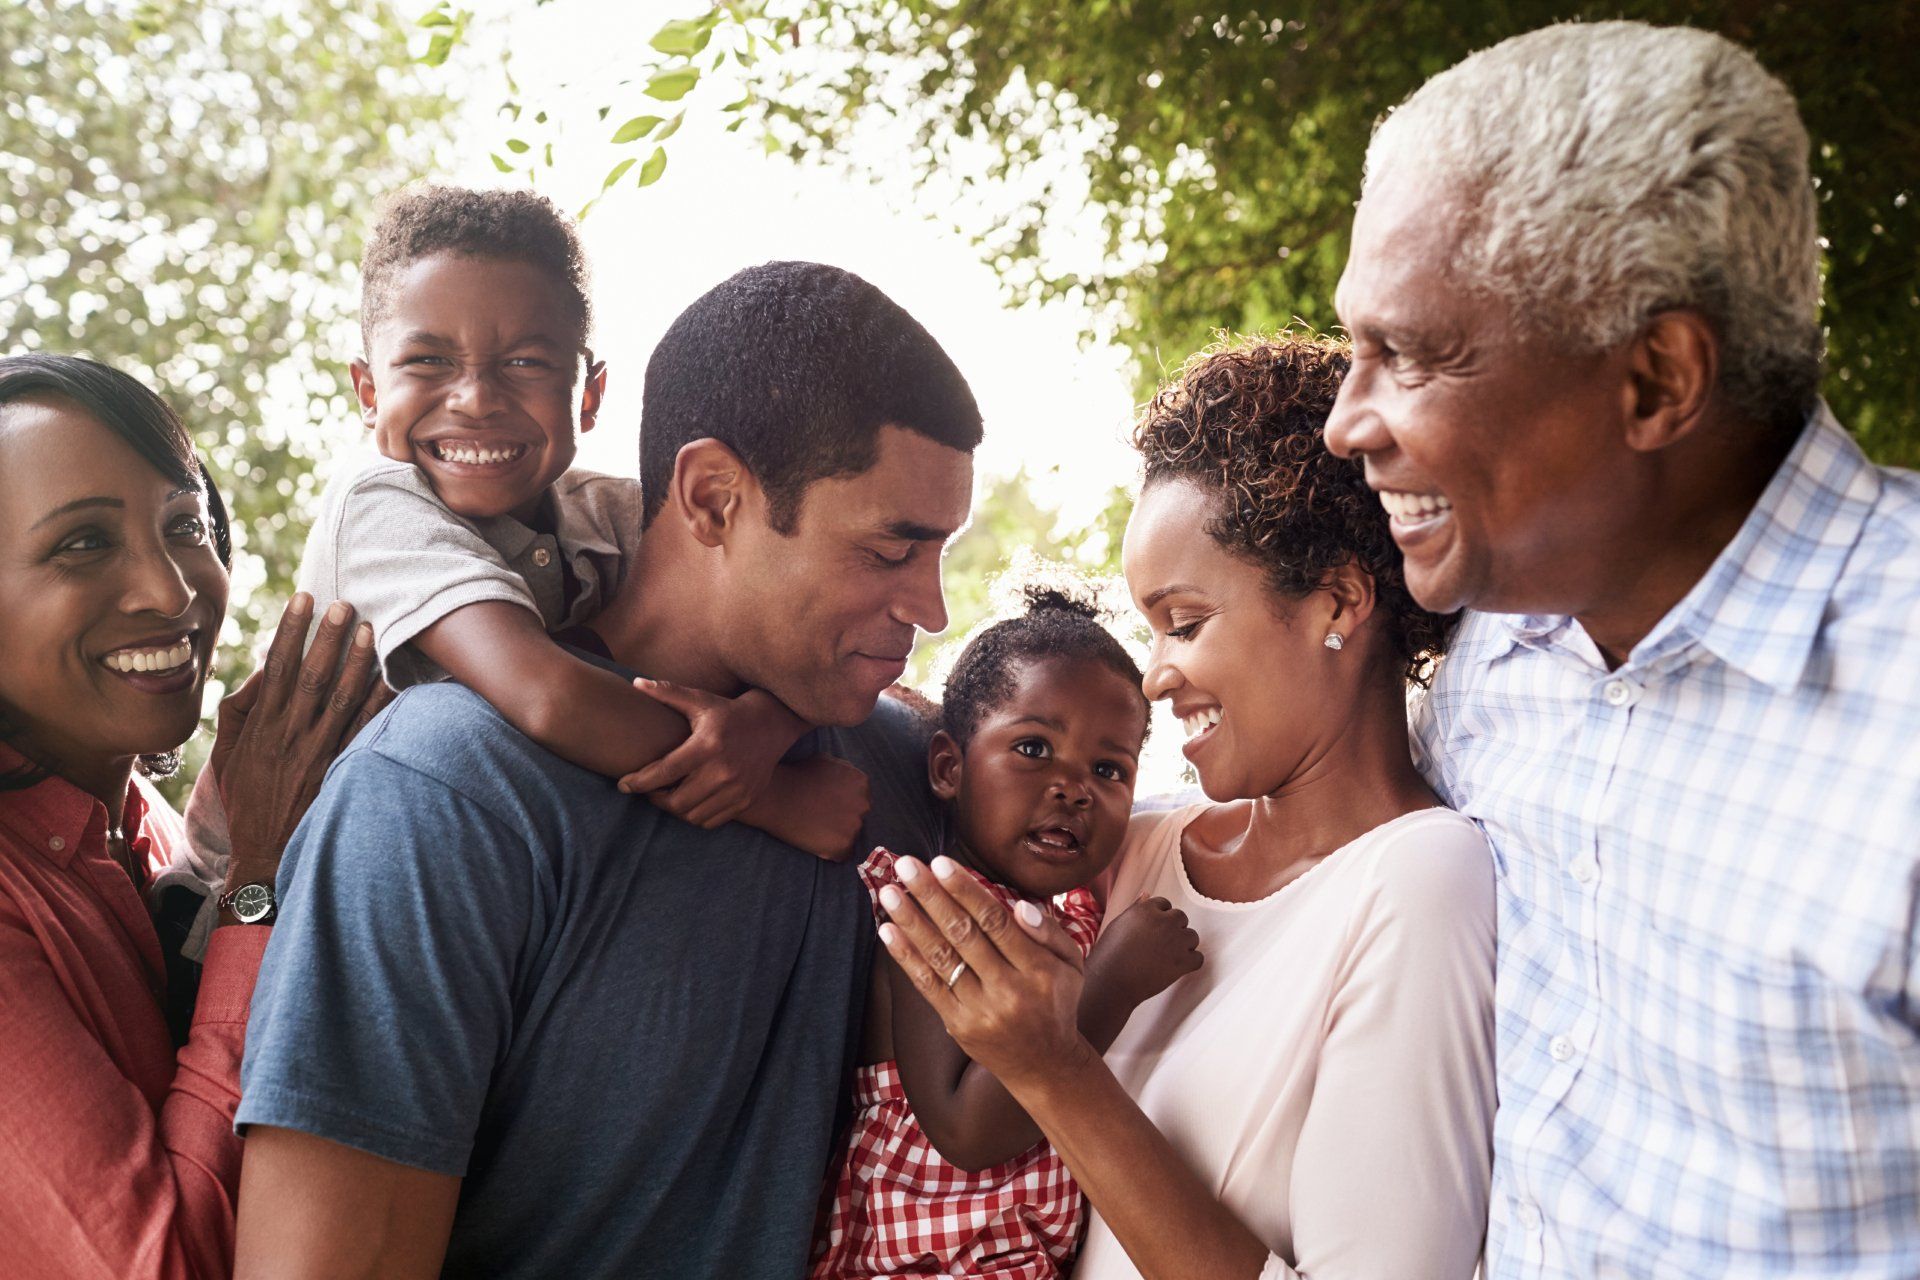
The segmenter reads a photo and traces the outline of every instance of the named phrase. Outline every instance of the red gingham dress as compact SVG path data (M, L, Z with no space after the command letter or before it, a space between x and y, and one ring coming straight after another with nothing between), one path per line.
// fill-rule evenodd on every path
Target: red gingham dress
M1084 1202L1063 1161L1044 1140L1011 1160L974 1173L949 1164L931 1144L915 1119L894 1060L859 1068L855 1083L855 1114L847 1149L837 1167L830 1204L825 1209L810 1280L868 1277L920 1280L955 1277L990 1277L994 1280L1056 1280L1077 1249L1085 1217ZM1097 935L1102 911L1088 890L1078 888L1047 907L1086 954ZM879 919L884 917L877 899L882 886L896 883L893 853L877 847L859 868ZM1017 900L1009 890L975 876L1009 908Z

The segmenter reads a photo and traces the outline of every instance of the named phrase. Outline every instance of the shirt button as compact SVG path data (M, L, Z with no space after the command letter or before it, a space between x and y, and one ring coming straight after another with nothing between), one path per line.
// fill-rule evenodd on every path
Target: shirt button
M533 553L532 558L535 565L542 568L547 567L551 561L551 552L545 548L538 548Z
M66 842L63 837L57 836L53 836L48 841L48 846L50 850L57 853L63 851L66 847Z
M1539 1231L1543 1224L1543 1216L1537 1205L1531 1201L1523 1201L1518 1205L1516 1216L1521 1228L1529 1233Z
M1570 1039L1565 1036L1555 1036L1549 1044L1549 1051L1551 1056L1555 1061L1565 1063L1575 1055L1575 1048Z
M1590 884L1598 875L1597 861L1589 854L1583 854L1574 858L1570 864L1569 869L1574 879L1582 884Z
M1637 699L1639 690L1633 683L1624 679L1616 678L1606 682L1602 691L1605 701L1610 705L1617 708L1629 706Z

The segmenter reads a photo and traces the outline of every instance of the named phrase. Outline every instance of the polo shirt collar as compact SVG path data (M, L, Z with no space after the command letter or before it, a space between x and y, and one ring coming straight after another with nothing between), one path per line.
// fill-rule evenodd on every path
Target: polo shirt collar
M61 776L50 774L31 787L11 792L0 792L0 827L6 827L20 842L35 849L56 866L67 868L83 846L104 845L106 830L106 808L101 802ZM130 781L122 828L131 836L140 830L147 807L137 784ZM26 759L10 747L0 743L0 774L28 765Z
M1643 668L1697 643L1730 666L1781 692L1792 691L1802 676L1836 584L1883 487L1879 472L1821 402L1739 531L1682 601L1634 648L1627 665ZM1505 620L1509 644L1538 648L1564 646L1571 638L1572 618L1537 615L1509 615Z

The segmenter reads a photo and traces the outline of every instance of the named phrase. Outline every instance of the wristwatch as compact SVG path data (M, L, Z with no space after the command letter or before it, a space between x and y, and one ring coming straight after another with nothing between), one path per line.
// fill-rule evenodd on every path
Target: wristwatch
M272 923L277 910L277 901L272 884L267 882L250 882L239 886L222 895L218 901L219 908L232 910L239 923L249 925L263 925Z

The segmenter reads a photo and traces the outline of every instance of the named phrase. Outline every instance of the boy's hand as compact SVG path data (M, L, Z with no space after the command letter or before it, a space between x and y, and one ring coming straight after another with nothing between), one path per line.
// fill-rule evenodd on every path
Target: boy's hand
M1173 908L1166 899L1156 897L1138 900L1103 930L1088 957L1086 983L1088 990L1128 1011L1165 990L1177 979L1202 967L1197 935L1189 926L1184 912Z
M850 762L830 756L819 755L779 766L763 796L742 815L742 820L793 846L830 861L843 861L854 852L871 802L868 776Z
M731 699L668 682L640 678L633 681L635 688L685 716L691 728L687 740L652 764L619 779L621 791L646 794L655 804L692 825L711 830L738 818L764 792L774 768L797 736L787 728L794 718L779 701L756 689Z

